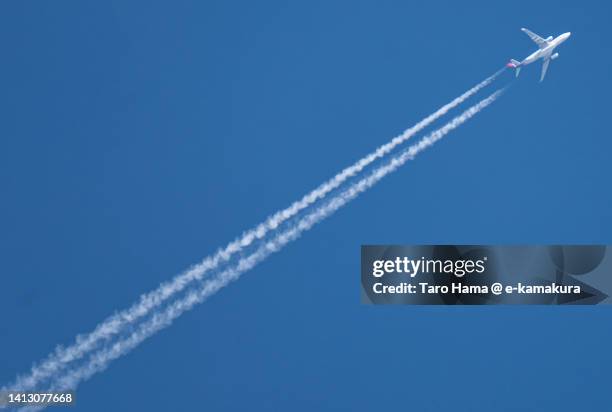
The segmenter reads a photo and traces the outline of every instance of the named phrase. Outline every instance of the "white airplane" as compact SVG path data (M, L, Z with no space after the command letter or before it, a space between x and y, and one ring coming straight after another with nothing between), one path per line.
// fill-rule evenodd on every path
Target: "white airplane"
M552 35L545 39L525 28L520 28L524 32L538 45L539 49L527 57L521 62L511 59L507 66L516 69L516 76L518 77L521 67L529 64L539 59L543 59L543 63L540 82L544 80L550 61L559 57L559 53L553 53L554 49L566 40L571 36L571 32L564 33L555 38Z

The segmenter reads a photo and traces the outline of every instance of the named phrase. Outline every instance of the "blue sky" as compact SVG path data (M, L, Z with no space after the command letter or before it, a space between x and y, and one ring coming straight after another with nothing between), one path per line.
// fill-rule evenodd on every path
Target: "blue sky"
M90 330L97 322L216 249L503 66L510 57L523 59L535 46L518 28L527 27L544 36L573 32L539 85L539 63L525 68L516 82L509 71L492 88L513 82L505 97L331 218L96 377L80 387L75 411L140 410L376 410L383 409L484 411L605 409L609 402L607 383L612 335L610 308L486 307L478 308L376 307L360 305L359 252L361 243L611 243L612 223L608 120L611 64L609 26L610 6L603 2L424 2L377 1L245 2L217 1L135 2L4 2L0 7L0 44L3 51L0 138L2 288L0 294L0 380L5 384L60 343L69 343L76 333Z

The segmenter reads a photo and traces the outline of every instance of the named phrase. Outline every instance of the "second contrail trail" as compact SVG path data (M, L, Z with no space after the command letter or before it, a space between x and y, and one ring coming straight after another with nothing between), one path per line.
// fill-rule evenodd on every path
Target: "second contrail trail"
M440 128L432 132L361 179L331 198L300 219L295 224L264 243L248 257L243 258L235 265L202 282L199 288L188 291L184 297L173 302L162 311L152 314L148 320L144 321L129 335L93 354L84 364L66 372L63 376L57 378L51 386L51 390L60 390L75 389L79 383L104 370L110 362L128 353L142 342L160 330L168 326L183 313L189 310L264 260L273 253L278 251L318 223L328 217L389 174L393 172L427 148L464 123L493 102L503 93L505 89L500 89L471 107Z
M443 106L401 134L345 169L288 207L272 215L261 223L201 262L150 292L141 296L139 300L129 308L116 313L102 322L90 333L78 336L73 344L67 347L58 346L55 351L39 364L34 365L28 375L18 376L15 383L8 387L15 390L28 390L49 379L73 362L80 359L139 319L145 317L152 311L196 281L202 280L206 273L229 261L232 256L265 237L272 230L276 230L279 226L331 192L336 189L348 179L356 175L373 162L381 158L479 91L494 81L505 69L501 69L447 104Z

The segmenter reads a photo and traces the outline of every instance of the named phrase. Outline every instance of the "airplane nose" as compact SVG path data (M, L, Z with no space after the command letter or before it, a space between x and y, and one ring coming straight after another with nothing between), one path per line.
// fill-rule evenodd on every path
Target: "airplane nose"
M570 37L572 33L571 32L567 32L566 35L566 37L570 38L568 37Z

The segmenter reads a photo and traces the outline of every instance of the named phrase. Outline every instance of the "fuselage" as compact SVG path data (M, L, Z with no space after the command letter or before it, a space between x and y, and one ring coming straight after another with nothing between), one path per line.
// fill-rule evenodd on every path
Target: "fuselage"
M523 65L527 65L541 58L549 57L553 52L555 48L565 41L571 36L571 32L567 32L558 36L551 41L545 48L539 49L524 59L521 63Z

